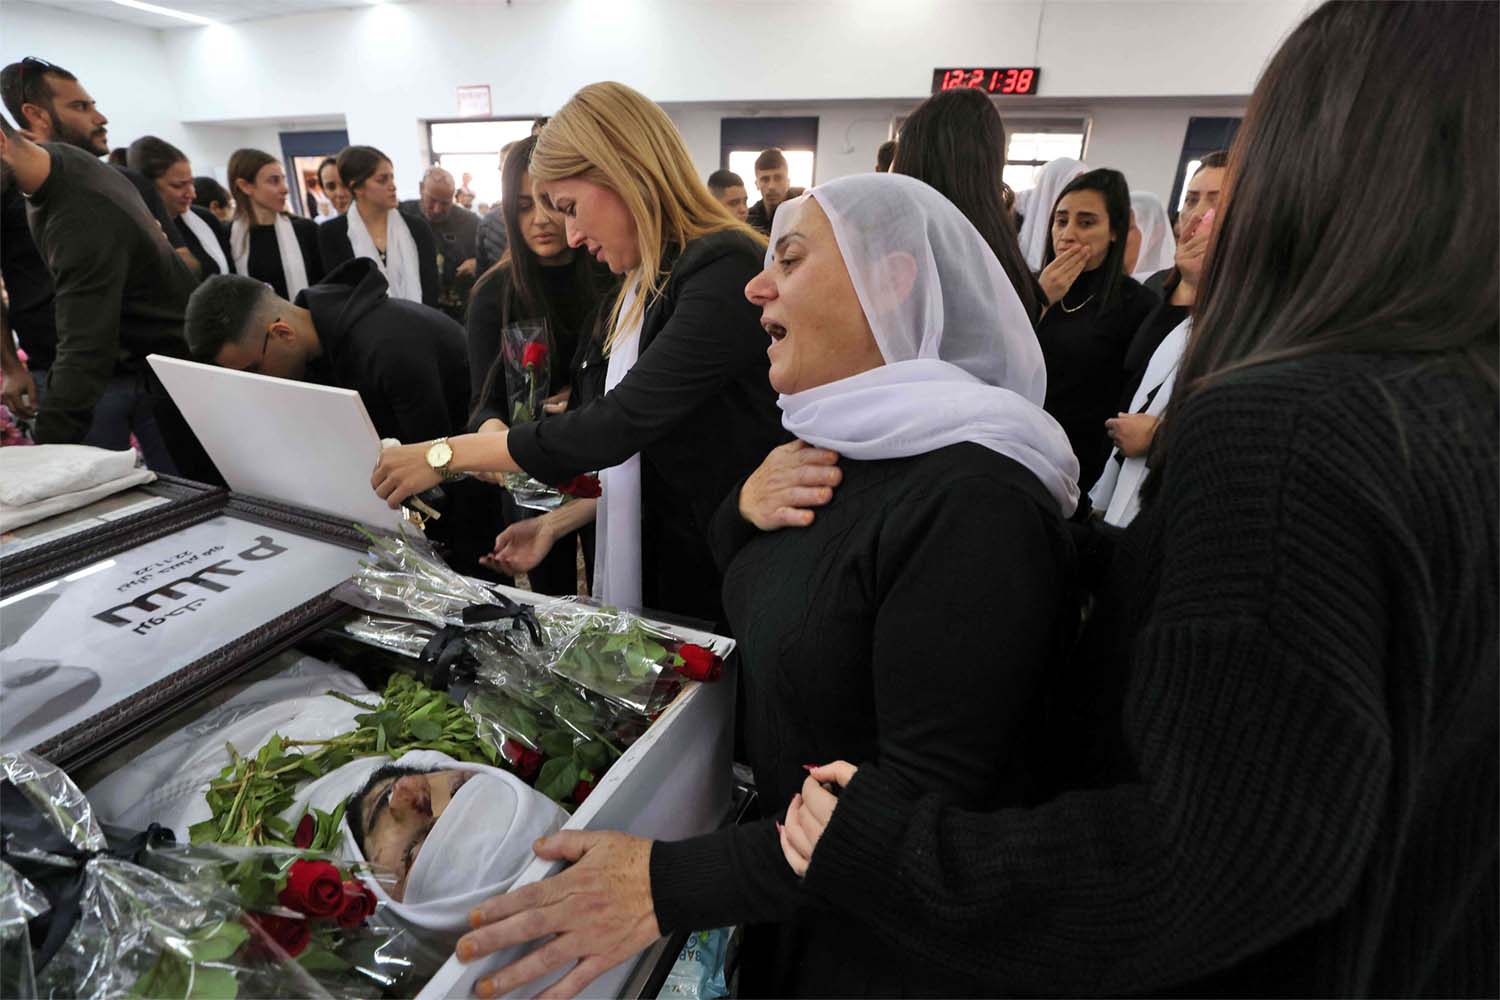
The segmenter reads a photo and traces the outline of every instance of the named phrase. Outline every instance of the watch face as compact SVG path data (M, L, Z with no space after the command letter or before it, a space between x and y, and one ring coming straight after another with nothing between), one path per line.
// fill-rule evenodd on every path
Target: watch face
M436 469L444 468L452 459L452 450L449 444L445 442L438 442L431 447L426 455L429 465Z

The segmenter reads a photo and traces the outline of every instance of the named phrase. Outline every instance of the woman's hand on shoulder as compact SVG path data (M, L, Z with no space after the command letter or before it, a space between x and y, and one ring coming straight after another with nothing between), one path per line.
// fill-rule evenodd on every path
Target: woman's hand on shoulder
M834 488L840 484L843 475L837 465L840 456L833 451L813 447L798 440L774 449L741 487L738 506L741 517L762 531L773 531L788 527L806 527L814 521L814 508L823 506L831 501Z
M1144 456L1150 448L1158 423L1158 418L1152 415L1143 413L1120 413L1115 417L1105 421L1106 434L1127 458L1136 458Z
M846 788L859 768L844 761L836 761L830 764L814 767L810 766L802 791L794 797L787 811L785 824L778 824L778 831L784 856L795 873L800 877L805 875L816 847L838 804L835 788Z

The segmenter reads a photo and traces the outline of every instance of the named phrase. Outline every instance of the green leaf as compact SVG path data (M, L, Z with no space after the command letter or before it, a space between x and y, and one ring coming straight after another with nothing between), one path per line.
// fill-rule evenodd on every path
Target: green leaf
M202 822L191 825L188 830L189 840L191 844L211 843L217 841L219 830L219 822L213 818Z
M611 750L607 744L599 740L591 740L578 745L574 751L575 757L581 766L595 772L601 772L607 768L612 758Z
M191 970L191 984L186 996L190 1000L234 1000L238 992L238 985L233 972L227 968L199 964L195 964Z
M188 988L189 966L186 962L168 952L163 952L148 970L135 981L130 992L130 996L150 999L186 996Z
M579 780L580 770L571 758L562 757L549 760L544 763L534 784L535 790L560 803L570 797Z
M414 738L423 741L434 741L440 739L443 734L443 728L437 723L425 718L415 718L408 721L408 729Z
M351 964L329 950L315 947L310 947L297 958L298 963L306 970L314 972L324 971L335 972L341 972L352 968Z
M221 961L230 957L248 938L249 934L247 929L239 923L226 921L194 935L188 942L193 958L196 962Z
M545 757L567 757L573 753L575 737L572 733L560 730L552 730L540 736L539 748Z

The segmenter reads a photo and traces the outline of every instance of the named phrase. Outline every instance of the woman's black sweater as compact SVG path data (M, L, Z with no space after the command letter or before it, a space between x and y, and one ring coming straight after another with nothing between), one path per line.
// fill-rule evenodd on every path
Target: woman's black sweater
M1029 470L990 450L966 442L907 459L841 462L845 480L810 527L761 534L739 517L736 494L727 497L714 524L715 556L727 563L724 603L739 644L744 736L766 816L780 816L806 776L802 765L840 759L878 761L902 788L935 791L946 801L1017 805L1032 801L1048 763L1029 752L1038 743L1030 732L1048 670L1057 660L1069 615L1064 611L1071 552L1057 507ZM892 995L966 989L966 984L907 949L882 943L860 915L811 911L781 852L771 818L697 838L655 845L650 867L656 915L664 931L752 922L741 966L743 995Z
M436 240L429 224L420 214L400 211L415 244L417 252L423 305L437 308L441 293L440 280L436 260ZM324 267L329 271L356 256L348 233L349 221L346 213L316 226L317 240ZM358 211L357 206L351 206L349 212Z
M1491 381L1418 356L1336 355L1251 369L1199 395L1183 409L1162 470L1161 490L1125 536L1141 554L1144 625L1134 633L1123 727L1134 781L1066 794L1034 809L955 808L944 785L913 798L908 780L866 757L815 851L803 891L821 904L863 920L885 946L911 949L931 968L961 971L982 980L984 993L1495 997L1497 993L1497 735L1497 394Z
M250 226L247 266L247 275L272 286L278 295L290 301L294 297L289 293L273 224ZM302 257L308 285L318 285L331 266L326 266L319 248L319 225L311 220L291 215L290 220Z
M777 446L787 440L768 378L767 338L759 323L759 310L746 299L743 288L762 268L764 251L753 238L736 230L702 236L663 262L669 276L660 294L645 310L637 362L617 388L574 410L509 430L508 447L519 466L540 481L562 485L580 474L617 465L641 453L642 593L645 607L721 623L720 578L705 537L719 502Z
M1097 479L1110 450L1104 422L1118 413L1118 402L1125 379L1124 364L1129 344L1156 302L1156 297L1131 278L1124 276L1109 309L1100 310L1103 267L1082 274L1062 300L1049 308L1036 327L1047 371L1047 391L1044 407L1065 430L1080 465L1079 487L1086 493Z

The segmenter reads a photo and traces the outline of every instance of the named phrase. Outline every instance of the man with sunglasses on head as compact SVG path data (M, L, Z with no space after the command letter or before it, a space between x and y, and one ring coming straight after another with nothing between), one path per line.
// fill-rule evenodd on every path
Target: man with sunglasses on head
M147 354L187 355L181 322L195 279L125 176L92 154L63 142L33 142L0 115L0 155L8 180L24 198L28 226L52 283L57 347L44 396L37 405L33 436L38 443L82 443L117 450L129 449L134 437L151 469L216 481L218 475L145 362ZM13 346L5 339L7 386Z
M28 420L36 416L57 348L53 281L27 224L26 199L6 170L0 199L0 267L11 302L11 317L16 334L27 354L27 363L21 363L8 336L0 337L0 368L4 374L4 401L13 412ZM108 120L72 73L45 60L29 56L0 70L0 97L18 129L35 142L67 144L95 157L108 153ZM158 223L169 219L153 184L138 172L117 167L127 177ZM176 226L162 224L170 241L180 242Z

